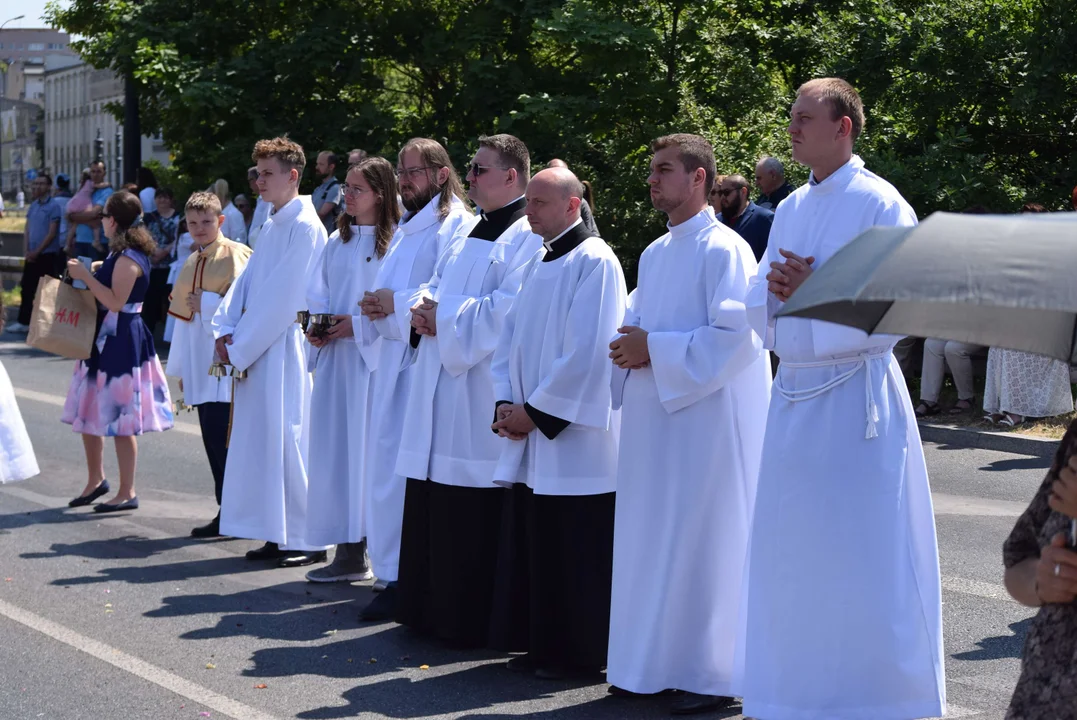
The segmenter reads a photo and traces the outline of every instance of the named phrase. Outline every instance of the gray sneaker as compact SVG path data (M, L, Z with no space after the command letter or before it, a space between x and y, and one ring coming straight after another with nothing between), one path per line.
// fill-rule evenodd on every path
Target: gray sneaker
M337 546L333 561L328 565L309 571L306 575L307 581L324 583L337 582L350 582L370 580L373 576L366 550L365 540L358 543L344 543Z

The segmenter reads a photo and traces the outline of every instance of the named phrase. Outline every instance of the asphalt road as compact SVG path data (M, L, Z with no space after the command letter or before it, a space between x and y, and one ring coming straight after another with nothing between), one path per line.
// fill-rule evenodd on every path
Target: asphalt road
M355 613L371 597L369 583L341 587L306 584L302 570L266 569L247 562L241 555L255 544L245 540L193 541L187 531L214 516L212 483L194 415L182 415L177 430L140 439L138 490L142 509L121 518L65 507L86 481L80 441L59 418L73 363L32 351L10 334L0 338L0 359L11 376L43 473L30 481L0 488L0 718L114 719L231 718L492 718L623 719L668 717L663 700L627 701L607 696L606 686L540 681L505 671L503 655L443 648L393 624L359 625ZM949 716L1001 720L1018 673L1022 639L1032 612L1008 599L1001 585L1000 545L1042 479L1047 460L1000 453L930 445L926 449L934 493L943 578ZM105 467L115 478L115 456L108 445ZM731 711L709 717L741 717Z

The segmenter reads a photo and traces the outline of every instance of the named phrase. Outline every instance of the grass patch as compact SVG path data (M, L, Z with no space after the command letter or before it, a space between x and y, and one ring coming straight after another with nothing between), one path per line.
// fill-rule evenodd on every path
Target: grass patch
M8 307L21 305L21 287L17 284L12 290L0 290L0 298L2 298L3 304L4 307Z
M976 395L972 409L958 414L950 414L950 409L954 407L958 399L957 392L951 377L947 374L939 399L939 404L942 409L940 414L927 418L927 422L979 430L985 430L1043 437L1053 439L1062 439L1070 424L1077 418L1077 412L1049 418L1031 418L1014 428L992 424L984 420L983 400L985 378L976 377ZM907 379L914 408L920 404L920 377ZM1077 386L1071 386L1071 392L1077 392Z
M5 214L5 217L0 218L0 232L9 232L22 234L25 230L25 216L15 216L12 214Z

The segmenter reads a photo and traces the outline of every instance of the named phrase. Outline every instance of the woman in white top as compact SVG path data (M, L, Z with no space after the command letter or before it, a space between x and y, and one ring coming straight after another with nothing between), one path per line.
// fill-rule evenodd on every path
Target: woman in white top
M310 315L331 313L333 324L325 335L311 326L307 336L312 347L314 382L310 405L306 539L314 546L338 545L335 559L329 566L312 571L306 577L315 583L370 579L371 575L365 549L364 494L366 452L370 410L371 373L376 369L379 346L362 344L360 303L365 292L376 290L375 280L400 221L394 166L384 159L375 156L350 167L343 188L346 211L338 219L338 230L329 238L320 269L311 279L307 295ZM326 551L318 551L285 562L288 566L324 560Z

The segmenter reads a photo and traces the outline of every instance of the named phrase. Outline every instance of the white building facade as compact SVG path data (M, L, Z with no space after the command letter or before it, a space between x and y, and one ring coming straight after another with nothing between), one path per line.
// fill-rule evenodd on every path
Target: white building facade
M73 66L47 71L45 75L45 166L54 174L64 172L72 179L72 190L76 189L82 172L96 157L95 141L99 132L103 142L103 156L109 181L117 188L122 182L119 160L122 149L122 126L108 109L109 105L123 106L124 88L122 80L111 70L98 70L84 63ZM164 165L169 165L169 154L161 137L142 137L142 165L153 159ZM120 143L118 148L116 129L120 128Z

